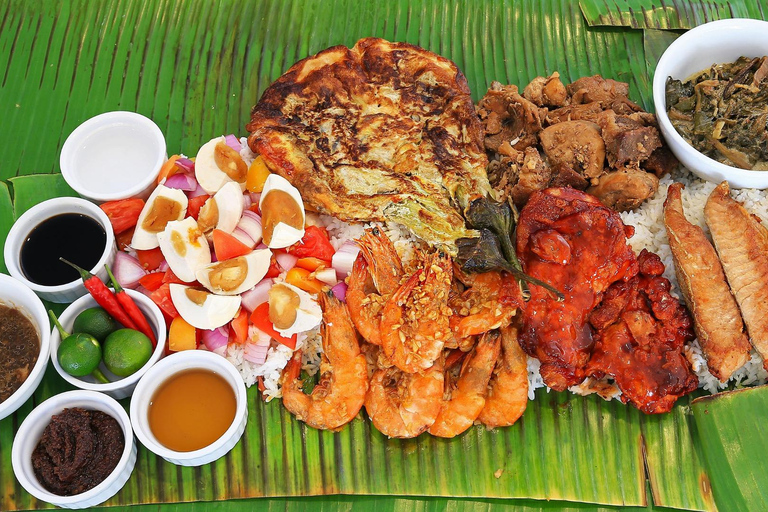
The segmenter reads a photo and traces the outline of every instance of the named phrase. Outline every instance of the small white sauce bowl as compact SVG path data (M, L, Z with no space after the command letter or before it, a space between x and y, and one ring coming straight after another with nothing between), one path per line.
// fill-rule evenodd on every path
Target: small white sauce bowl
M12 466L16 477L24 489L37 499L63 508L74 509L89 508L104 502L113 496L125 485L135 466L137 450L129 417L121 405L113 399L103 394L91 391L75 390L56 395L38 405L27 417L17 431L12 448ZM95 487L83 493L71 496L62 496L51 493L42 486L36 476L32 464L32 454L51 418L65 409L74 407L102 411L117 420L123 432L125 444L121 457L116 467L108 477Z
M108 217L100 208L91 202L80 198L62 197L48 200L38 204L31 208L18 218L11 228L6 240L4 248L4 259L10 275L17 279L32 290L40 297L51 302L62 303L71 302L87 293L81 278L63 285L47 286L34 283L25 277L21 269L20 256L22 246L32 230L45 220L60 214L75 213L88 216L97 221L104 228L106 235L106 246L97 264L89 270L103 280L108 278L104 265L113 265L116 252L116 246L114 233Z
M140 442L151 451L171 463L184 466L198 466L215 461L230 451L238 442L244 431L248 415L246 389L242 379L235 367L223 357L211 352L200 350L189 350L170 355L151 368L140 381L131 400L130 414L133 427ZM236 410L233 422L224 434L210 445L201 449L188 452L180 452L166 448L156 439L149 425L148 412L153 397L161 385L175 374L196 369L213 371L225 379L232 388L236 398Z
M667 114L665 91L666 82L668 77L684 81L699 71L707 69L714 64L733 62L740 57L761 57L768 54L768 22L748 19L726 19L703 24L683 34L669 46L660 59L655 71L653 81L653 95L656 113L660 129L671 150L683 165L703 179L717 183L727 180L733 188L768 188L768 172L747 170L729 166L721 163L702 154L685 141L672 125Z
M162 313L152 300L139 292L132 290L125 290L145 315L157 339L157 344L150 358L145 365L133 374L122 378L111 373L102 362L99 367L110 383L101 383L91 376L75 377L65 372L60 366L57 355L59 346L61 342L61 335L54 326L50 334L50 343L53 365L60 376L69 383L76 387L81 389L102 392L118 400L131 396L142 376L156 363L163 357L166 340L166 324ZM65 331L71 334L75 318L86 309L99 306L90 294L78 299L65 309L59 320Z
M125 111L114 111L98 115L84 122L71 133L63 145L60 157L60 167L65 181L82 196L98 202L122 199L135 196L145 197L149 195L162 165L167 159L165 139L159 127L150 119L137 113Z
M40 339L40 348L37 360L26 380L22 384L13 394L0 404L0 421L14 412L26 402L37 388L42 380L48 361L50 353L49 320L44 306L40 299L25 285L12 277L0 273L0 303L8 307L20 309L23 313L32 323L36 329Z

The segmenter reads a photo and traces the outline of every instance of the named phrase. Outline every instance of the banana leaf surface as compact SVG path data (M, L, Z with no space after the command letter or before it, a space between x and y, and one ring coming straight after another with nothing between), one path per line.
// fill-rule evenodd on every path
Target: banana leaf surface
M296 60L335 44L351 45L361 37L378 36L417 44L454 60L466 75L475 99L479 99L493 80L525 86L533 77L559 71L566 82L593 73L628 82L632 99L652 110L650 83L655 62L663 40L647 41L642 31L616 27L589 27L584 6L567 0L527 0L516 2L419 0L379 2L304 0L187 0L88 0L27 2L12 0L0 3L0 139L4 150L0 171L0 238L2 242L15 217L46 198L74 194L58 173L58 154L67 135L85 119L108 110L133 110L152 118L165 134L169 153L194 154L199 146L213 136L229 133L242 135L252 107L266 87ZM243 440L224 459L196 469L173 466L140 447L136 470L126 486L106 506L184 502L203 502L163 506L161 510L299 509L436 510L451 507L472 510L578 510L715 509L698 437L687 399L670 414L650 418L621 403L540 390L519 424L492 432L477 426L456 439L444 440L423 436L409 441L391 440L378 433L363 414L339 434L308 429L275 402L264 404L253 388L249 392L249 420ZM46 508L22 489L12 474L10 455L14 432L36 403L69 388L50 367L38 391L17 413L0 422L0 511ZM157 510L154 504L131 511ZM256 497L261 499L211 502Z

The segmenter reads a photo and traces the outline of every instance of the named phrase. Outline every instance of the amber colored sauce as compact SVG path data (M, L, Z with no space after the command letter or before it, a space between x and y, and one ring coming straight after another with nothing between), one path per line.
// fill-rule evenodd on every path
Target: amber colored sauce
M197 450L210 445L222 436L234 421L236 409L236 399L234 391L224 378L214 372L206 370L189 370L172 376L160 386L152 398L148 412L149 426L156 439L165 447L175 451L186 452Z

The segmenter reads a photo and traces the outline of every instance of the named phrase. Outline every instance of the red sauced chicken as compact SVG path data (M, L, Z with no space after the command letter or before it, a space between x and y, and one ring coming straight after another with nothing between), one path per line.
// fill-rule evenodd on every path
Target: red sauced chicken
M581 383L588 376L613 378L622 392L622 398L647 413L668 412L677 398L696 389L697 381L683 353L683 342L693 339L692 322L687 310L669 295L670 283L661 275L665 268L657 255L644 251L638 258L626 242L635 230L630 226L625 226L617 213L605 207L594 197L570 188L550 188L534 193L521 212L517 230L517 250L525 272L550 284L564 293L566 299L559 302L547 291L535 285L530 286L530 300L525 310L520 342L525 352L541 361L540 373L548 387L560 391Z

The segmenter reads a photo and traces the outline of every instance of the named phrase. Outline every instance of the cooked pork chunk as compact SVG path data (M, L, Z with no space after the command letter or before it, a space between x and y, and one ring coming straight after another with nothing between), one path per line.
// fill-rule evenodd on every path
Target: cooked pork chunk
M609 165L613 167L622 166L630 162L637 163L647 159L653 151L661 146L660 136L657 128L650 126L646 126L641 122L626 116L621 116L610 110L606 110L599 116L598 123L602 131Z
M483 122L485 133L485 146L488 151L497 152L505 143L515 149L521 151L537 142L537 133L542 129L542 121L546 110L541 110L536 105L519 94L517 86L511 85L503 86L498 82L493 82L486 95L479 103L477 107L477 114Z
M540 134L540 140L542 148L548 159L553 166L566 165L572 169L577 170L584 176L588 178L593 178L603 174L605 157L605 145L598 126L586 121L567 121L545 128Z
M548 77L537 77L526 86L523 93L524 97L535 104L540 107L561 107L565 105L567 100L567 92L565 87L560 80L559 72L555 72Z
M750 346L738 306L729 289L722 266L714 249L701 228L692 224L685 218L681 197L682 184L676 183L669 187L667 199L664 204L664 221L675 265L676 274L687 305L694 319L694 328L712 374L722 382L728 381L733 372L745 364L750 356Z
M739 203L731 198L728 183L724 181L713 190L705 207L705 218L733 294L738 304L752 344L763 359L763 365L768 371L768 300L768 229Z
M635 167L624 167L619 170L610 172L600 177L598 185L588 188L587 192L597 197L605 205L618 211L627 211L636 208L655 193L658 188L659 180L655 175Z
M588 103L597 101L602 102L610 102L619 97L627 97L629 92L628 84L610 79L606 79L598 75L588 77L582 77L567 86L567 91L571 98L571 103L577 104L582 103Z

